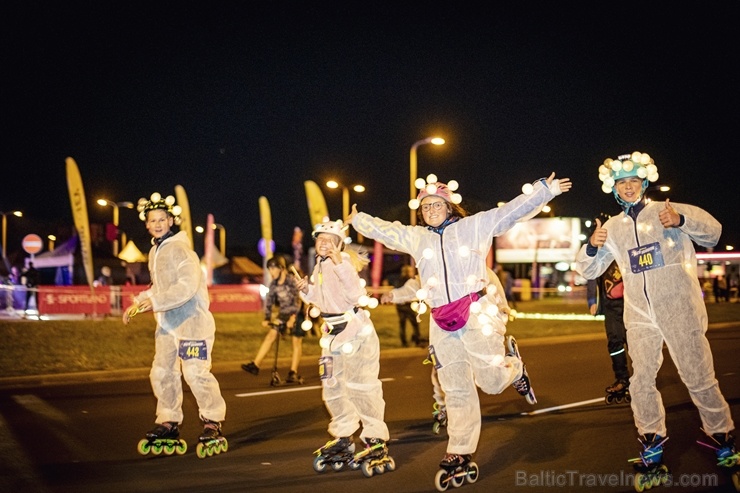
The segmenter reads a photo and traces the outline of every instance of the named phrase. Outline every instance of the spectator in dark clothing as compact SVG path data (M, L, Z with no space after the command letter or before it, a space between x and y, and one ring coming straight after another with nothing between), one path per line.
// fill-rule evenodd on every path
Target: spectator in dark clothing
M30 300L33 296L34 301L34 305L38 310L38 301L37 292L40 279L40 273L34 266L33 262L29 262L28 268L23 271L22 275L25 279L25 285L27 289L26 295L25 311L29 309Z
M401 343L403 347L407 347L408 343L406 335L406 323L408 322L412 329L412 335L411 339L414 345L420 346L423 342L421 339L419 322L417 319L417 314L411 306L411 302L405 303L395 304L399 319L399 334ZM406 282L415 277L415 268L410 265L404 265L401 272L401 276L398 283L394 287L398 288L403 286Z
M605 318L605 326L608 349L612 362L612 367L615 377L615 382L606 388L607 394L624 393L629 387L629 373L626 349L626 331L623 318L624 304L622 275L615 261L605 271L597 280L589 280L587 284L587 301L591 315L603 314Z

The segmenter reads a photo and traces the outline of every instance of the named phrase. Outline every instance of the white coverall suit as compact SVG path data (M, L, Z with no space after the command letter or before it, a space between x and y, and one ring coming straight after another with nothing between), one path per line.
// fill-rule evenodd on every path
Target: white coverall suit
M181 374L188 384L197 402L200 417L219 423L225 419L226 404L220 392L219 384L211 372L212 352L215 334L215 321L209 309L209 298L205 280L198 257L191 247L186 232L180 232L151 248L148 263L152 286L135 297L137 303L149 298L157 325L155 336L155 354L150 375L150 380L157 402L156 423L173 422L182 423L183 417L182 407L183 395Z
M336 335L324 334L328 347L322 346L322 397L332 418L327 431L336 438L352 436L362 424L361 439L378 438L389 441L389 431L384 419L385 404L379 375L380 365L379 361L380 349L379 340L371 319L358 305L359 298L367 294L359 276L347 253L342 252L342 263L337 265L329 258L318 258L311 277L312 283L308 284L308 293L302 293L303 300L318 307L323 314L342 314L336 317L324 317L326 321L333 320L339 323L346 322L346 327ZM345 343L351 344L353 350L346 354L342 348Z
M486 292L486 297L490 299L498 308L498 315L505 325L508 320L508 311L504 311L504 307L508 308L503 288L496 274L491 270L487 268L489 283ZM405 281L403 286L391 290L392 298L394 304L407 303L418 301L416 293L421 289L421 282L418 276ZM431 379L433 390L433 397L437 409L444 409L446 405L444 393L441 388L437 374L436 368L432 368Z
M705 432L711 434L731 431L734 427L728 405L721 393L714 372L712 353L705 335L708 319L697 274L697 261L692 241L702 246L712 247L718 242L721 232L721 224L707 212L695 206L671 203L672 207L685 219L680 227L664 228L659 219L659 211L665 207L663 202L648 202L637 215L636 221L624 212L611 218L602 226L608 230L606 242L593 257L587 254L588 243L577 254L577 271L587 279L597 279L615 259L623 275L624 289L624 316L629 354L633 364L633 374L630 380L631 405L638 434L652 433L666 437L665 409L655 381L663 360L662 348L665 343L681 378L699 411ZM646 247L653 263L660 264L655 257L662 256L662 265L641 272L638 247ZM659 246L657 250L648 246L655 243Z
M352 225L359 233L382 243L389 248L409 254L415 259L422 286L430 292L426 301L432 308L442 306L477 292L488 285L486 258L494 237L512 228L517 222L534 215L560 191L558 181L554 180L549 189L544 181L535 182L532 194L519 196L500 207L462 218L450 224L439 234L423 226L409 226L396 222L392 223L360 212L353 218ZM490 336L484 335L481 330L483 324L476 315L471 315L464 327L454 332L444 331L430 318L430 349L436 356L438 378L445 396L448 419L448 439L447 454L471 454L475 452L479 440L481 425L480 405L476 384L487 394L499 394L522 376L522 362L516 357L504 356L504 324L498 316L491 320L495 329ZM485 296L479 300L482 314L493 301Z

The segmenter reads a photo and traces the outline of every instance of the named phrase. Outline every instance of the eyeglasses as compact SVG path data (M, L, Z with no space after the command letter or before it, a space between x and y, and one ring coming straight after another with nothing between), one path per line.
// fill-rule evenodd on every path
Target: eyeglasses
M437 211L441 209L445 203L445 201L437 201L432 203L422 204L421 207L422 212L428 212L433 209L433 210Z

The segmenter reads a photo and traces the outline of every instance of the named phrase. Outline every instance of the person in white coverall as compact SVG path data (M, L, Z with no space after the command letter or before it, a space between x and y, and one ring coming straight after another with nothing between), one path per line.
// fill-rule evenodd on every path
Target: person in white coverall
M379 377L380 363L380 348L378 336L369 315L362 307L372 305L358 272L370 261L353 250L343 248L347 241L346 226L340 221L326 221L315 226L313 233L317 258L310 280L306 277L296 282L303 300L320 311L324 322L322 326L320 372L323 390L322 397L331 416L328 432L335 438L319 449L322 455L331 455L354 451L353 435L362 426L360 437L367 451L371 449L374 458L387 457L388 428L384 420L385 402Z
M664 342L681 378L699 412L705 433L721 443L731 446L733 425L729 407L722 394L715 376L712 353L706 335L708 319L697 274L697 262L693 243L706 247L714 247L720 238L721 224L707 212L695 206L679 203L646 201L643 196L649 182L657 180L657 168L649 155L637 152L606 160L599 170L603 191L613 193L622 210L619 215L613 216L602 225L598 219L593 233L577 254L577 271L587 279L597 279L615 259L623 275L624 291L624 318L629 353L633 368L630 384L634 421L644 447L642 466L650 466L660 462L660 453L667 434L664 405L655 383L663 359Z
M419 308L417 293L421 288L421 282L418 275L406 281L401 287L392 289L381 296L381 303L387 303L400 304L417 302L413 307ZM497 314L505 324L508 322L511 310L507 302L504 289L499 278L493 270L487 269L489 282L485 295L496 305L498 310ZM436 368L432 366L431 377L434 403L433 407L434 431L438 434L440 426L446 426L447 416L444 393L439 383ZM423 363L433 363L428 358Z
M149 199L139 199L140 215L152 237L152 245L148 261L152 286L135 296L133 305L123 314L123 321L126 325L137 313L153 311L157 325L155 333L155 354L150 374L151 385L157 401L156 414L157 427L146 436L176 438L178 427L183 421L182 401L183 395L181 376L185 379L195 397L204 427L200 440L221 436L221 422L225 419L226 405L215 377L211 372L212 354L215 335L215 321L209 309L209 299L205 279L198 257L191 247L186 233L182 231L176 234L171 230L181 209L174 205L174 197L163 198L157 192Z
M430 358L435 364L445 399L448 416L448 446L440 466L445 469L468 464L477 447L481 426L481 415L476 383L485 393L498 394L512 384L531 404L536 402L527 374L512 337L507 337L508 352L504 350L504 323L497 315L496 305L484 295L489 282L486 265L486 256L491 247L493 238L512 228L518 221L534 216L553 198L571 187L569 178L556 180L554 175L523 187L524 193L499 207L469 216L459 205L461 198L456 192L458 182L440 183L434 175L428 176L426 184L420 183L418 198L409 202L411 209L418 209L419 226L408 226L383 220L358 211L354 204L348 220L360 234L380 242L392 249L411 255L415 261L423 287L418 294L419 301L432 308L430 323Z

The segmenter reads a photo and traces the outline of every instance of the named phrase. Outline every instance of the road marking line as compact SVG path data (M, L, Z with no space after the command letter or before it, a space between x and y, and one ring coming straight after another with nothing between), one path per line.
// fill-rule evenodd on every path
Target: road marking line
M287 388L264 391L245 393L235 394L236 397L250 397L266 395L271 395L283 393L295 392L313 390L320 389L323 387L319 385L317 386L299 386L291 388ZM396 378L382 378L380 382L385 382L394 381Z
M536 410L536 411L520 413L520 415L536 415L559 410L587 405L601 402L601 403L605 402L605 398L603 397L563 405L540 409Z

